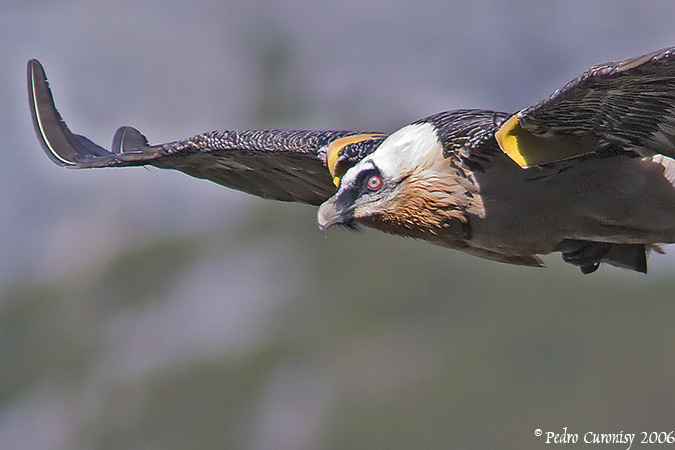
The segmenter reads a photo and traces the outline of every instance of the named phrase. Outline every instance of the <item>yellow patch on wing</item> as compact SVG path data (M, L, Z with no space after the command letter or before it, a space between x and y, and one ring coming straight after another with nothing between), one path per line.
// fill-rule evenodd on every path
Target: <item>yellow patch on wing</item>
M496 139L501 149L522 168L561 161L593 152L597 147L599 139L594 136L539 137L535 135L521 126L515 113L499 129L495 134Z
M346 146L364 141L376 139L380 140L385 138L388 135L382 134L373 134L366 133L342 137L337 139L330 143L326 151L326 164L336 186L338 186L341 177L347 169L347 168L338 163L340 153Z

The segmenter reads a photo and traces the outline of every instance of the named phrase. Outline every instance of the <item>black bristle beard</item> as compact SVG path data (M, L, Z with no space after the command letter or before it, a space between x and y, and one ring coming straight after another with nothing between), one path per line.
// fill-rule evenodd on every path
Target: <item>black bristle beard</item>
M361 232L363 227L354 220L350 220L350 221L342 223L337 224L339 227L347 229L353 232Z

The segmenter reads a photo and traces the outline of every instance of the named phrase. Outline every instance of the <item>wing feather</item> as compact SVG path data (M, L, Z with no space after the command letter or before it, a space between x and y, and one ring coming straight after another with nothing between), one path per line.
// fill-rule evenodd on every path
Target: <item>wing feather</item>
M623 148L647 155L658 153L675 158L675 46L626 60L598 65L591 68L543 101L521 111L518 115L518 121L523 128L536 136L546 138L591 136L619 144Z
M273 130L217 131L201 134L184 140L157 145L149 145L147 139L133 127L121 127L116 133L110 150L101 147L85 137L71 132L56 109L43 67L36 59L28 62L28 82L29 100L34 127L44 151L56 164L72 168L116 167L148 165L181 171L195 177L211 180L219 184L265 198L286 201L296 201L319 205L336 191L332 176L326 165L326 152L331 143L347 136L358 136L333 151L338 152L337 163L353 164L374 150L386 136L382 134L369 134L353 131Z

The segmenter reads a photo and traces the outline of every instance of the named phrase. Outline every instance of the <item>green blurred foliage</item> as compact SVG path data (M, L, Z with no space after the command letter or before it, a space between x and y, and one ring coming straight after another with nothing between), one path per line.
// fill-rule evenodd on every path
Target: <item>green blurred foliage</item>
M197 357L182 364L150 370L130 379L106 379L94 419L85 420L79 436L85 448L119 449L138 448L254 448L280 372L300 381L290 391L302 397L283 401L311 409L315 400L320 413L310 448L419 448L482 447L541 448L542 442L533 436L534 428L614 431L668 428L675 416L675 393L672 388L675 302L670 277L635 275L608 267L589 277L550 258L551 269L531 269L486 262L448 250L367 231L356 233L334 230L326 241L314 230L312 208L261 201L259 214L237 232L217 230L194 238L173 237L128 249L97 269L38 287L6 293L0 315L3 403L6 407L20 394L52 377L75 397L105 344L99 330L106 320L146 299L162 299L169 287L180 281L180 271L210 254L226 252L243 254L257 245L283 245L285 270L299 281L289 298L278 298L267 334L246 350Z

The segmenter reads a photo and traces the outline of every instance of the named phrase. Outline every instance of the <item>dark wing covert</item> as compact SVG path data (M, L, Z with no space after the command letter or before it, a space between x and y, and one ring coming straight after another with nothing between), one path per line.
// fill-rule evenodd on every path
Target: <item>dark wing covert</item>
M659 153L675 159L675 47L628 59L594 66L546 99L518 113L518 121L523 128L535 135L543 138L591 136L618 144L623 148L647 156Z

